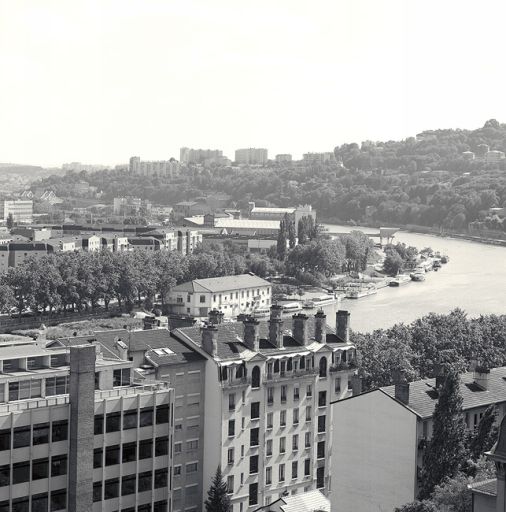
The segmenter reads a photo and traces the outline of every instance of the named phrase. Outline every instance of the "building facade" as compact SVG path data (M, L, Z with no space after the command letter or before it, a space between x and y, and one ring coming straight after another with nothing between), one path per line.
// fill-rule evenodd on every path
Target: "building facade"
M206 384L205 416L206 420L206 436L204 456L204 488L208 487L217 466L221 466L228 488L234 512L243 512L255 510L264 505L268 505L287 493L294 495L319 488L327 494L331 486L329 459L332 424L330 401L349 395L354 372L355 349L349 342L349 315L345 312L338 312L337 335L327 328L325 315L321 312L311 319L304 315L294 315L291 334L284 334L284 322L280 306L272 306L270 322L263 322L250 318L241 323L216 324L216 319L202 329L195 327L175 329L173 336L184 341L193 343L207 359L205 378Z
M154 176L173 177L179 174L180 170L180 163L173 159L158 161L141 161L140 157L136 156L130 157L129 166L129 170L131 173L143 176Z
M320 164L335 163L336 159L333 152L323 152L321 153L309 153L303 154L303 162L307 164Z
M185 147L180 148L180 162L183 164L195 164L214 163L218 163L222 162L224 158L222 150L200 149L193 149Z
M17 199L9 200L5 199L0 201L0 218L6 222L10 215L12 215L13 221L17 223L31 223L33 220L33 200L23 200Z
M247 148L243 149L237 149L235 152L235 161L237 164L254 165L265 165L268 160L268 150L264 148Z
M275 157L275 161L278 163L291 163L292 161L292 155L290 154L277 154Z

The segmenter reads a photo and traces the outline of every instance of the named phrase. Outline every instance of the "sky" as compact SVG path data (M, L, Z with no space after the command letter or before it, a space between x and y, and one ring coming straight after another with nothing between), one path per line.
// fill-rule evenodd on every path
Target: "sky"
M429 128L476 128L492 117L506 123L506 102L504 98L504 24L506 5L502 0L219 0L0 0L0 162L53 166L72 161L111 165L127 162L132 154L147 160L179 158L179 147L222 149L232 160L235 148L267 147L271 158L278 153L291 153L297 158L307 151L330 151L338 144L368 140L402 139Z

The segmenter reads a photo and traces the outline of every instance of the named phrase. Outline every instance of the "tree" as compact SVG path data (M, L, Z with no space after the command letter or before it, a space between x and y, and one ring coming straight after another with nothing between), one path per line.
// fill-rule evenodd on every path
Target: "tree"
M10 231L12 229L14 225L14 221L13 214L11 213L9 213L6 221L7 227Z
M294 220L289 217L288 214L285 214L285 224L287 227L287 232L288 230L287 237L289 242L289 246L291 250L292 249L296 246L296 236L295 225Z
M286 249L287 241L287 235L285 221L281 219L280 224L280 228L278 233L277 242L277 255L278 259L282 261L286 258L287 248Z
M11 287L5 284L0 284L0 313L4 313L9 311L16 303L15 297L13 291Z
M469 449L472 460L477 460L485 452L491 449L498 436L498 430L495 424L496 416L496 406L493 404L488 407L480 421L476 433L470 443Z
M459 375L454 372L449 372L444 379L441 389L438 390L439 396L433 415L433 432L424 454L421 482L420 498L425 499L430 497L435 487L441 484L445 479L454 477L465 459L466 452L464 443L466 432L466 427L462 409L462 398L459 387Z
M218 466L210 487L208 491L208 497L205 502L205 506L206 512L232 512L232 507L228 493L227 484L224 482L220 466Z
M395 509L395 512L439 512L435 505L430 501L425 500L421 501L416 500L412 502L408 503L401 507Z
M400 255L396 252L390 251L386 256L383 264L383 268L384 272L391 276L396 276L403 267L404 262Z

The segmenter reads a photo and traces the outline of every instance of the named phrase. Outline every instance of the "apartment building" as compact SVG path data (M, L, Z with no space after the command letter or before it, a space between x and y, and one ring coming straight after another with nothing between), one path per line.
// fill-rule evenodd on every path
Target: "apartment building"
M7 512L42 512L54 511L89 512L123 511L136 512L165 512L169 511L173 404L175 395L166 383L156 382L145 385L133 384L132 363L104 353L99 344L76 344L69 347L54 341L49 348L42 335L37 341L30 339L1 340L0 349L0 510Z
M173 287L169 292L168 301L173 312L180 314L187 314L199 317L207 317L211 310L217 309L226 317L235 317L241 313L249 314L259 307L270 307L272 283L252 274L240 274L242 275L193 280Z
M345 512L352 510L359 512L368 512L373 509L392 510L414 500L418 493L418 478L423 462L423 455L426 444L432 435L432 418L443 376L407 383L400 374L397 384L373 390L333 404L333 423L332 474L338 476L333 482L331 499L333 512ZM506 367L495 368L490 371L478 368L474 371L462 374L460 380L460 392L463 398L463 409L467 426L471 430L477 427L481 418L489 405L497 404L499 422L506 414Z
M292 161L292 155L290 154L277 154L275 157L275 161L278 163L291 163Z
M325 313L319 312L312 319L301 313L292 317L292 331L286 335L280 306L273 305L268 323L249 318L242 323L216 324L219 315L213 315L209 326L174 329L172 336L198 348L207 359L205 377L206 398L205 402L206 436L204 452L204 488L208 487L217 466L221 466L228 488L234 512L252 511L273 502L286 493L293 495L313 490L317 488L327 493L330 489L330 463L332 422L330 401L349 396L355 365L355 347L349 343L349 313L344 311L337 312L337 328L335 334L327 327Z
M308 204L295 207L257 207L254 202L249 202L249 218L257 220L269 220L273 221L276 220L280 221L284 219L286 215L294 222L295 228L298 231L298 222L304 217L312 217L314 222L316 222L316 211Z
M180 148L180 162L186 164L203 164L204 162L213 163L220 163L224 159L222 150L198 149L193 149L185 147Z
M264 148L247 148L243 149L237 149L235 152L235 161L237 164L254 165L265 165L268 161L268 150Z
M203 487L203 464L205 433L204 425L205 371L206 358L190 345L174 338L167 329L151 328L152 322L145 321L145 330L128 331L123 329L111 331L96 332L93 337L110 352L121 359L132 361L133 367L143 383L154 381L167 381L175 391L173 469L172 477L173 485L172 511L200 511L206 491Z
M5 199L0 201L0 220L6 221L11 214L15 223L30 223L33 219L33 200L25 200L17 199L9 200Z
M336 159L333 152L322 152L320 153L309 153L303 154L303 162L307 164L318 164L335 163Z
M158 176L173 177L178 174L179 174L180 168L179 162L173 159L158 161L141 161L140 157L134 156L129 159L129 171L134 174L145 176Z

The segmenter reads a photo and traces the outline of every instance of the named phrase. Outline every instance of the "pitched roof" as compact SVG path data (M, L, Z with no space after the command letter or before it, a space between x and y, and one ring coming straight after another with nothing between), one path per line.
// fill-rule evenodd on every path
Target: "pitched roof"
M464 373L460 375L460 390L463 400L463 410L486 406L506 401L506 366L491 369L488 378L488 385L486 390L475 384L474 373L470 372ZM435 392L435 379L425 379L416 381L410 383L408 408L424 419L432 416L437 402L437 395ZM395 385L379 388L384 393L395 399Z
M468 486L471 492L491 496L497 496L497 478L485 480L484 481L478 482L473 483Z
M271 283L255 275L249 274L239 274L241 275L219 277L204 279L199 279L184 283L174 287L173 291L207 292L218 293L223 291L227 291L239 289L252 288L269 285Z
M317 510L326 512L330 512L331 509L329 500L317 489L310 491L290 496L283 497L281 501L285 502L280 507L283 512L312 512Z

